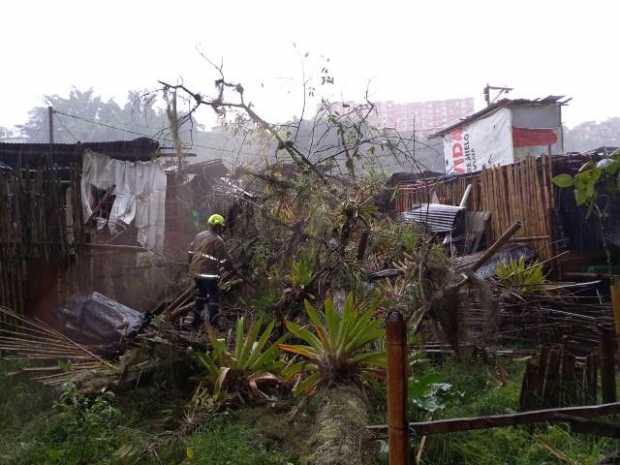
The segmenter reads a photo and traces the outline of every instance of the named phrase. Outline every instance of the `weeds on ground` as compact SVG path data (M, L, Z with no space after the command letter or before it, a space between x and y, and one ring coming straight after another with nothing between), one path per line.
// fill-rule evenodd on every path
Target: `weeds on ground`
M81 397L73 385L67 385L59 401L55 403L53 409L41 405L43 412L31 411L31 421L25 425L26 430L5 439L0 455L3 464L26 465L44 464L49 465L96 464L108 464L113 463L110 457L124 440L116 431L121 414L111 403L110 393L106 393L90 398ZM11 405L5 405L4 409L19 411L31 400L33 405L39 404L41 400L34 386L23 384L19 392L28 399L17 400ZM5 401L10 404L11 399Z
M279 465L290 463L290 459L282 455L279 451L267 449L263 444L256 441L250 428L244 425L231 422L224 418L220 417L215 419L191 437L187 449L187 457L184 464L207 465Z
M50 410L55 398L54 392L43 385L35 384L20 376L8 376L9 372L16 370L20 367L19 363L0 360L0 462L1 464L5 446L22 433L32 433L38 430L41 425L47 423L47 417L41 414Z
M596 465L606 454L614 451L614 444L611 440L568 433L566 426L557 424L532 427L515 427L428 436L422 456L423 463L437 465L521 465L544 464ZM420 368L419 378L431 374L451 386L451 390L460 394L446 402L444 408L433 413L432 419L511 413L517 410L523 367L523 363L513 362L505 364L501 369L480 363L451 361L441 366L430 364ZM415 448L419 446L420 438L414 438ZM420 416L426 414L418 410ZM498 370L504 373L498 376Z
M162 382L148 388L137 388L119 399L105 392L93 397L82 397L72 385L67 385L59 399L57 392L19 377L7 377L6 373L18 367L0 359L0 464L5 465L133 465L225 464L280 465L295 461L285 460L281 453L271 450L256 439L254 427L238 422L232 415L219 417L185 440L164 430L177 427L183 413L176 404L182 405L187 400L170 398L182 394Z

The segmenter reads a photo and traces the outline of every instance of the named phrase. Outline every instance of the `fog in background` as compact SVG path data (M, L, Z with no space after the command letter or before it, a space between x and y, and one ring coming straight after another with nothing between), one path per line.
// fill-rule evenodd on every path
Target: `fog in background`
M257 111L271 122L283 122L300 115L304 99L303 82L317 82L324 66L336 80L333 86L322 87L305 103L309 117L322 99L362 101L367 89L370 100L406 102L475 97L477 110L483 107L482 88L486 83L516 88L508 97L536 98L552 94L574 97L563 112L568 150L582 150L598 144L618 145L619 120L608 119L620 115L620 93L617 89L618 64L616 57L618 2L597 0L586 3L539 1L504 2L475 0L467 2L356 1L324 2L237 1L233 3L137 1L80 2L67 0L48 2L25 0L3 4L2 51L2 85L0 89L0 126L30 140L46 140L43 118L31 109L49 104L43 97L55 95L68 100L72 91L106 109L84 114L112 126L129 129L137 134L101 127L85 129L88 123L58 116L59 140L105 140L157 135L166 123L160 103L137 107L130 97L158 87L157 80L186 83L189 88L209 95L218 74L204 57L223 64L227 80L242 82ZM196 113L195 150L202 157L235 156L239 150L239 141L232 134L211 130L218 123L208 108Z

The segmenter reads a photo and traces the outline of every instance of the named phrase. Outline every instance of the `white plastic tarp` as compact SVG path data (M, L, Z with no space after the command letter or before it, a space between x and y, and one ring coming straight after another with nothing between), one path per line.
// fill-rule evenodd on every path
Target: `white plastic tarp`
M484 118L454 129L444 136L444 155L447 174L460 174L478 171L484 168L497 165L506 165L514 162L512 136L511 111L507 108L502 108Z
M97 222L100 228L107 224L112 232L117 228L119 221L127 225L135 220L138 242L147 249L162 250L164 243L165 213L165 203L167 179L164 171L158 161L140 162L121 161L87 150L84 155L81 182L81 190L84 215L85 220L92 215L94 206L92 186L100 190L106 190L115 185L113 192L115 198L108 220L104 222Z

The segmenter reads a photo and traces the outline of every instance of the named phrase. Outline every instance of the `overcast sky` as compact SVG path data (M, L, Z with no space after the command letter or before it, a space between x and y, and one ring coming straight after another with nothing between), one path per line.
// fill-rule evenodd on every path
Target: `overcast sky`
M318 90L328 95L360 100L369 83L370 97L375 100L417 101L475 96L477 109L482 106L482 87L487 83L515 87L512 96L532 98L552 94L574 97L563 116L569 127L587 120L600 120L620 115L620 93L617 88L620 72L618 56L620 0L561 1L549 0L390 1L271 1L162 1L156 0L56 1L6 0L2 2L0 34L0 126L11 126L25 122L29 108L41 104L43 94L67 94L73 84L82 90L93 86L97 93L122 103L129 89L155 88L158 79L175 81L182 77L190 87L209 93L216 75L196 49L218 62L223 56L227 80L241 81L259 112L276 121L298 114L301 107L301 61L305 62L306 78L317 78L324 56L330 58L329 69L336 79L334 88Z

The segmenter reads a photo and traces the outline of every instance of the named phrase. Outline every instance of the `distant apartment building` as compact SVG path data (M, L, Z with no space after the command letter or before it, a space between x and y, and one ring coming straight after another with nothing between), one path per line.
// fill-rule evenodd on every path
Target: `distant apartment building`
M454 123L474 112L474 98L465 98L422 102L402 103L389 101L376 103L377 126L393 128L402 131L432 132Z
M0 142L21 143L26 142L26 138L20 135L16 132L10 129L0 126Z
M419 102L402 103L390 101L374 102L375 109L368 118L371 125L381 128L391 128L406 132L410 132L414 130L419 133L432 133L457 122L474 112L474 98L453 99ZM347 103L332 104L332 109L336 109L340 112L355 105L352 101Z

